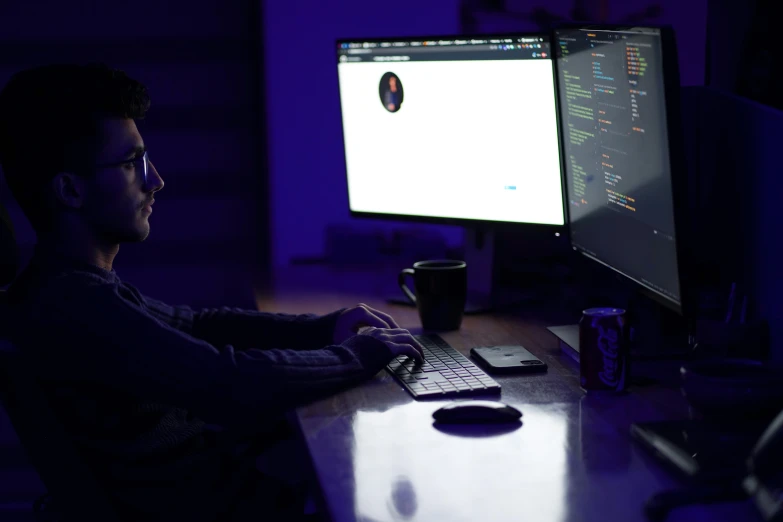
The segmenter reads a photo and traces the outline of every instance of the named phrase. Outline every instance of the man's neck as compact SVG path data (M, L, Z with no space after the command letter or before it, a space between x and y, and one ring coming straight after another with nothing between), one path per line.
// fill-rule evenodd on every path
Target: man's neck
M94 241L74 238L66 241L52 237L39 239L38 246L39 250L45 255L48 253L88 263L111 272L113 265L113 261L119 250L119 244L108 245L100 244Z

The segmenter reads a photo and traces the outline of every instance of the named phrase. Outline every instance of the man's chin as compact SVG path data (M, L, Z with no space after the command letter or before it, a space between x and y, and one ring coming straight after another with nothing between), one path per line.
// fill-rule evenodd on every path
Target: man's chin
M136 238L136 242L141 242L145 240L146 240L150 233L150 227L149 223L146 223L144 227L143 227L139 230Z
M117 241L119 243L133 243L142 242L147 239L150 233L150 227L148 223L133 230L124 231L126 233L121 234Z

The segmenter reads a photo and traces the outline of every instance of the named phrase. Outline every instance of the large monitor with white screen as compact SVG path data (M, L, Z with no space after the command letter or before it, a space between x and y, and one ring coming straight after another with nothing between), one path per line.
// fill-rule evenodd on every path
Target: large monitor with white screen
M355 215L463 222L498 222L561 226L565 224L563 186L555 80L550 37L544 34L519 34L499 37L407 38L338 40L337 60L350 211Z

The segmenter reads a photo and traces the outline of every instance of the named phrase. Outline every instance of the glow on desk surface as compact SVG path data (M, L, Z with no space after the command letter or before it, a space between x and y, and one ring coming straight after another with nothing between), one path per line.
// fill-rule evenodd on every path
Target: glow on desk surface
M433 424L432 413L449 401L410 402L381 411L358 411L322 424L324 417L301 418L311 438L310 445L327 443L330 447L313 455L317 473L328 497L333 520L392 521L497 521L514 520L557 521L644 521L643 504L650 495L673 485L663 470L646 455L640 455L627 434L602 421L586 399L575 403L531 404L516 405L523 411L522 423L515 429L477 425L439 428ZM353 462L353 471L337 472L341 463ZM597 409L606 412L606 404Z
M434 427L423 430L415 423L432 424L431 412L438 407L431 403L417 403L383 412L357 412L354 421L356 444L355 462L356 492L356 512L362 520L485 520L527 511L536 513L543 520L563 520L565 485L564 475L568 472L566 454L566 424L563 416L540 409L526 408L525 425L511 432L484 437L468 437L441 432ZM488 428L470 426L470 430L480 432ZM536 473L524 472L532 468Z

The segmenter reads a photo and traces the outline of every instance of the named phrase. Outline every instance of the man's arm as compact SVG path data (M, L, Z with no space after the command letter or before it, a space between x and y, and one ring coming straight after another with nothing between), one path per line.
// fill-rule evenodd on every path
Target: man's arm
M244 417L285 411L364 380L378 372L392 358L392 352L384 342L366 335L357 335L340 344L309 351L247 349L240 352L229 345L216 346L180 331L149 314L141 307L120 295L118 285L100 284L72 277L61 279L49 295L58 297L43 311L38 311L31 325L18 320L17 342L33 354L42 378L100 383L144 399L185 408L208 422L227 423Z
M275 347L300 350L310 350L333 344L333 337L337 320L343 309L323 316L308 314L297 315L277 313L269 313L228 307L194 310L187 306L173 306L143 295L132 285L124 283L146 307L151 315L172 327L215 345L232 345L238 352L249 348L268 349Z
M224 343L233 344L238 351L253 348L267 349L275 347L282 347L299 350L310 350L332 344L335 326L342 309L323 316L311 314L296 315L277 313L271 313L223 307L218 309L203 309L194 313L193 326L193 336L218 344Z

